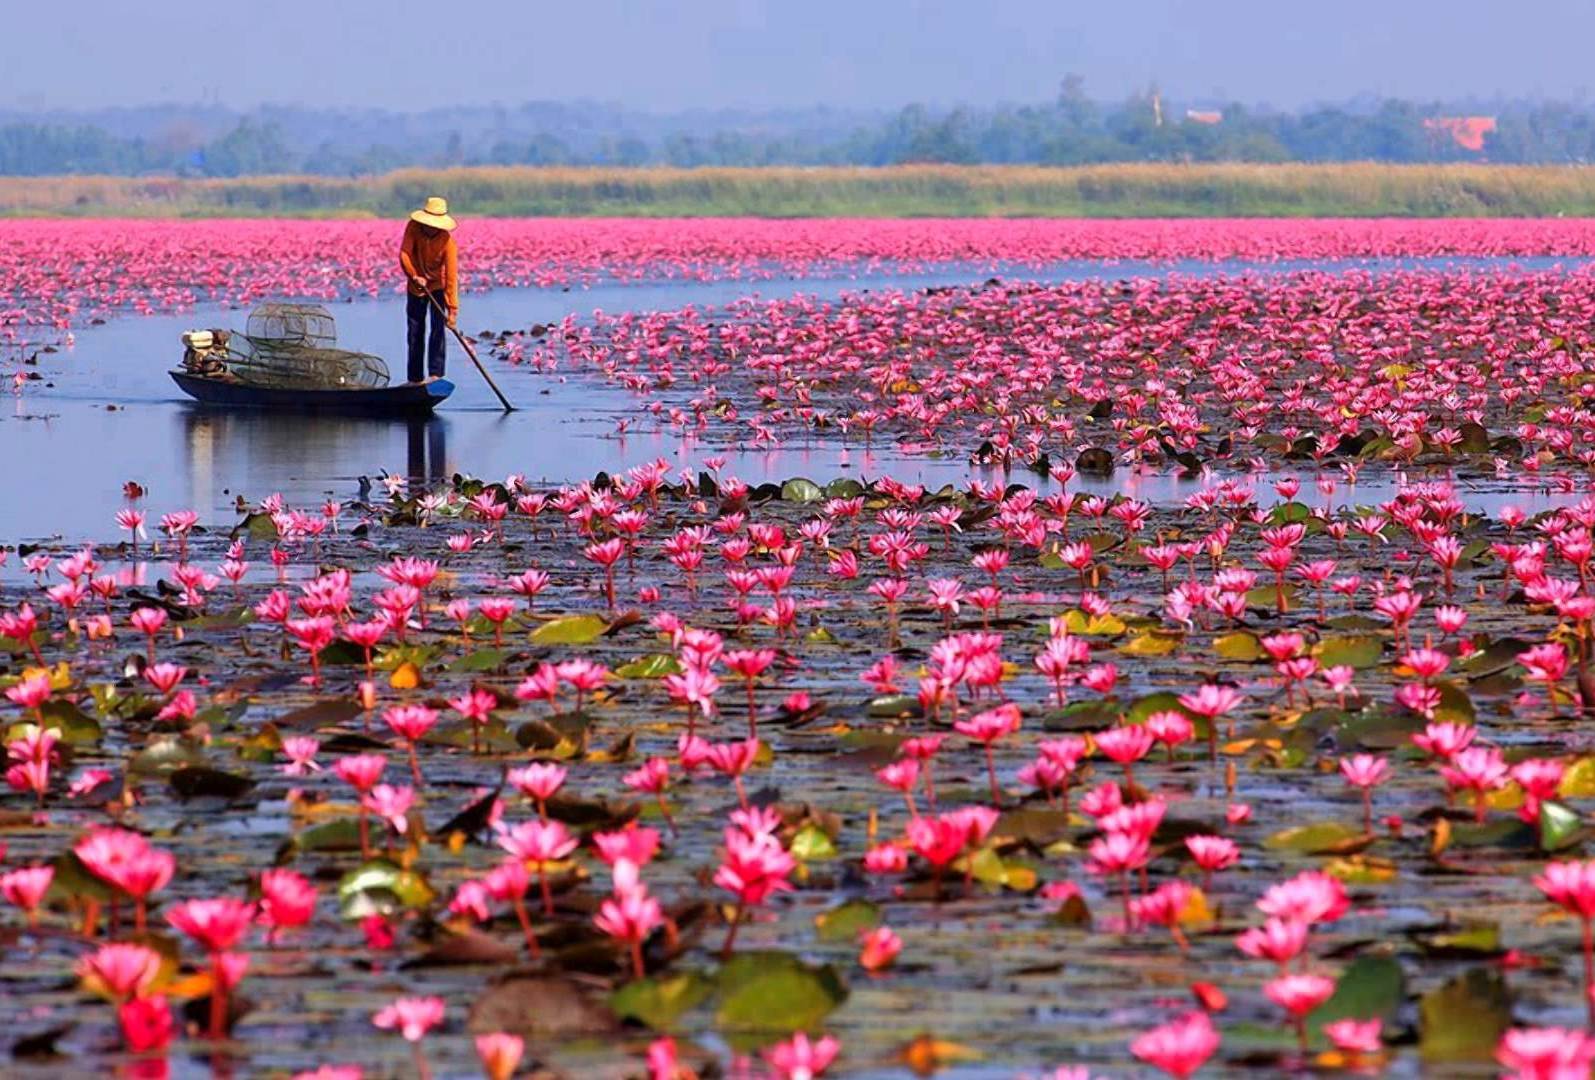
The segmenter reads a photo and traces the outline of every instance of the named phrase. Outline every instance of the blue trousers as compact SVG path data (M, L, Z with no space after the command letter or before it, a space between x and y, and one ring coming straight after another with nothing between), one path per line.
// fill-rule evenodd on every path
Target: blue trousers
M445 373L445 358L446 310L445 293L440 290L431 294L431 299L424 295L407 294L406 314L407 318L408 378L410 382L419 382L427 376L442 377ZM430 317L430 334L426 331Z

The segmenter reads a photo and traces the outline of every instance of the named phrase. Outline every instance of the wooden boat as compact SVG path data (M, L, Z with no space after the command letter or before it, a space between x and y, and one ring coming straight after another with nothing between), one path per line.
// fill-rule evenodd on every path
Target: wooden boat
M212 378L173 369L170 376L184 392L205 405L229 408L269 409L302 412L324 412L369 416L426 416L453 392L454 384L444 378L420 385L406 384L381 387L356 387L344 389L326 389L258 386L227 378Z

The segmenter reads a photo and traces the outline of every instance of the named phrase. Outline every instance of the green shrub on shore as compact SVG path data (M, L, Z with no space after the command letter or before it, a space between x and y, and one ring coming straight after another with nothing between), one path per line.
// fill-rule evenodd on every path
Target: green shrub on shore
M271 176L219 179L90 177L0 178L0 214L15 216L398 216L440 192L475 216L753 216L765 217L1062 216L1101 217L1198 216L1595 216L1595 170L1572 167L1353 164L1209 165L1126 164L1075 167L915 165L886 167L645 169L498 167L404 170L366 178Z

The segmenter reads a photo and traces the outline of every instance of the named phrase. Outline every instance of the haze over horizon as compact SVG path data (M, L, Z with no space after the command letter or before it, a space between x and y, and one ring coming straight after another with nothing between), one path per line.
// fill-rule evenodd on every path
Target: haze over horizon
M1033 0L995 0L984 7L946 0L812 0L801 7L767 0L708 0L640 5L619 0L590 0L582 6L473 0L447 5L411 0L277 0L266 13L204 0L159 0L157 9L110 0L74 0L68 22L61 6L21 5L7 14L12 40L29 42L0 71L0 99L20 109L88 110L124 105L213 103L244 110L263 104L420 110L430 107L586 99L657 111L826 106L880 110L914 102L981 105L1053 98L1064 75L1078 74L1092 98L1117 99L1155 82L1183 98L1264 103L1285 108L1368 95L1424 99L1585 98L1588 42L1595 39L1595 4L1571 0L1504 5L1488 0L1351 0L1319 7L1318 19L1281 25L1278 4L1233 0L1218 7L1166 0L1102 7Z

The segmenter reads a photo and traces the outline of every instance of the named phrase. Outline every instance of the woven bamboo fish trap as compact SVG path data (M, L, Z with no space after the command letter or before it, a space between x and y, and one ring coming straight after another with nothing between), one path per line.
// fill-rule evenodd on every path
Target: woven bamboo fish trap
M226 341L226 370L240 381L257 386L287 388L378 388L388 386L390 378L386 363L375 355L336 348L336 326L332 315L320 305L270 302L258 305L249 315L244 334L230 334Z

